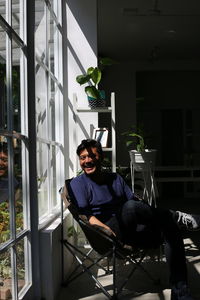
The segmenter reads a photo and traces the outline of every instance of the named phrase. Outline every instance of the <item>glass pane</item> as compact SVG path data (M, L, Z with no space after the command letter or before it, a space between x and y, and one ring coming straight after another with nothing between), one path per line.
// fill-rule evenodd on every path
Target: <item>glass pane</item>
M5 129L7 126L7 111L6 92L6 86L5 82L6 78L6 50L5 52L6 46L6 34L3 30L1 26L0 29L0 39L1 43L0 52L0 127L1 129Z
M21 1L17 0L13 0L15 1L12 1L12 27L17 33L18 34L19 34L20 28L20 7L19 2Z
M56 146L54 156L55 156L54 160L55 160L54 166L54 170L53 174L54 180L52 183L53 187L53 194L52 192L53 201L52 199L53 205L54 207L60 205L60 198L58 195L58 191L61 185L62 185L63 177L63 167L62 167L64 162L63 159L63 154L61 148L58 146Z
M20 49L14 41L13 42L13 47L12 52L13 58L12 77L12 88L13 108L14 122L13 126L15 131L19 132L21 131L20 120L20 57L21 51Z
M40 219L46 215L48 214L49 205L48 196L48 183L47 179L48 173L48 157L49 149L48 145L38 142L37 155L37 164L38 184L38 192L39 212L39 217Z
M22 184L22 168L21 149L21 141L16 139L13 140L14 150L14 159L15 157L14 164L14 178L15 198L15 202L16 218L15 223L16 221L16 231L17 233L24 229L24 225L23 212L24 211L23 207L23 203Z
M7 251L0 254L0 293L1 297L0 299L12 299L11 292L12 294L12 280L11 263L10 250L7 250ZM2 296L4 295L5 297L3 298Z
M52 9L55 15L56 15L57 6L58 4L58 0L50 0L51 6Z
M10 222L9 203L9 191L8 170L8 156L7 141L5 137L4 136L0 136L0 244L4 243L9 240L10 236Z
M50 18L50 31L48 44L49 46L49 64L51 72L54 74L54 50L55 40L54 42L56 32L56 28L55 23L54 23L52 18Z
M51 136L52 140L56 141L55 140L55 128L56 130L55 121L55 84L53 80L51 79L51 91L50 95L51 93L50 106L50 110L51 126Z
M47 138L47 91L46 78L46 74L44 70L39 66L39 67L36 71L36 121L37 135L40 137Z
M36 54L45 64L46 56L46 17L44 9L44 1L42 0L39 0L35 1L35 48Z
M0 12L1 16L5 19L6 4L6 1L5 3L6 0L0 0Z
M57 147L53 146L52 147L52 152L51 169L51 195L53 202L53 206L56 206L57 204L57 192L56 175L56 158L57 160L56 153Z
M16 246L17 262L17 268L18 286L18 290L20 293L20 290L24 287L25 283L25 256L24 245L25 241L24 239L19 242L18 242Z

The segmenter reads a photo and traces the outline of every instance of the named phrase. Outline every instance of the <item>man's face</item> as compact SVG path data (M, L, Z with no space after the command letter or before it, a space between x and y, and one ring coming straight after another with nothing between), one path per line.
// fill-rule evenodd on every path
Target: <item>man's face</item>
M93 147L85 149L80 153L79 157L80 165L82 169L83 169L86 174L90 175L95 173L101 169L101 158L98 152L97 153L97 148Z
M7 153L1 151L0 154L0 177L5 176L7 175L8 165L8 157Z

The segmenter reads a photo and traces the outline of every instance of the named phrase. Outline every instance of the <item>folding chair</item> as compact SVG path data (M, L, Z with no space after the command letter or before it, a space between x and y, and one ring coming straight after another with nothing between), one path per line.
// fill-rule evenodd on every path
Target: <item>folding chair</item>
M154 284L159 284L159 280L154 278L141 264L147 253L146 249L134 249L128 245L124 245L112 234L101 226L89 224L87 217L83 215L79 215L77 208L72 198L69 197L68 190L67 188L71 179L65 180L65 186L60 189L61 199L61 218L63 219L63 201L73 217L78 223L83 231L91 247L91 249L87 254L63 236L63 222L62 223L62 234L61 241L64 248L65 246L77 262L77 266L65 281L63 275L63 286L66 286L83 274L87 273L100 289L107 297L109 299L118 299L118 295L119 295L137 268L140 268L152 280ZM98 266L104 270L106 274L112 274L112 291L108 292L91 269L95 266ZM117 259L123 260L131 264L132 268L120 284L120 287L117 283L117 272L116 263ZM112 260L112 270L109 269L109 264L105 269L100 262L105 259ZM94 250L99 255L94 259L91 255ZM64 257L63 259L63 268L64 266Z

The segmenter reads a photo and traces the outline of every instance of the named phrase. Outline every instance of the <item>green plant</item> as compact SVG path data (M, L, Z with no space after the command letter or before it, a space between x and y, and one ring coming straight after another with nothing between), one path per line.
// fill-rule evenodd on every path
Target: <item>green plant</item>
M121 135L125 135L128 139L126 142L126 146L129 147L129 146L135 144L136 142L136 149L139 153L140 152L144 151L146 147L145 144L143 136L141 134L130 131L128 131L124 133Z
M9 239L10 229L10 216L9 212L8 203L7 201L0 203L0 243L4 243L5 242Z
M0 244L4 243L8 241L10 237L10 219L9 202L5 201L0 204ZM0 275L3 279L10 278L11 278L11 271L10 252L6 251L1 254L0 259ZM23 230L23 208L22 199L20 198L15 200L15 216L16 232ZM17 259L18 267L18 274L19 278L24 278L24 253L23 240L22 240L18 242L17 247L17 255L18 261Z
M97 87L97 86L101 79L102 74L100 69L97 67L91 67L87 69L87 73L83 75L79 75L76 77L76 81L81 85L82 85L88 82L91 84L85 87L85 91L87 95L88 96L96 99L100 97L100 93ZM90 83L92 82L93 84Z
M78 83L81 85L88 83L89 84L85 87L85 91L88 97L91 97L95 99L101 98L101 96L100 92L98 88L98 84L99 84L102 78L102 70L103 70L105 66L109 66L115 63L115 61L107 57L105 57L99 59L99 66L93 67L89 67L87 70L86 74L82 74L77 76L76 79L77 83Z

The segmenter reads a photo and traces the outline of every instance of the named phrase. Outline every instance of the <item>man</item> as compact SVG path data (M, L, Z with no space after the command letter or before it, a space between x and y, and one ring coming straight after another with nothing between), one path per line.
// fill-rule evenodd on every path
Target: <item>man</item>
M81 142L77 149L80 165L84 173L71 180L69 192L77 203L80 213L86 215L91 225L96 224L105 228L119 238L122 242L133 246L148 247L159 245L162 236L165 242L165 251L170 273L170 281L172 286L171 295L171 300L192 300L187 283L187 272L183 241L179 226L184 226L196 230L200 229L200 220L199 216L194 216L183 213L153 208L143 201L139 200L134 194L119 174L103 172L101 166L103 155L101 144L95 140L88 139Z

